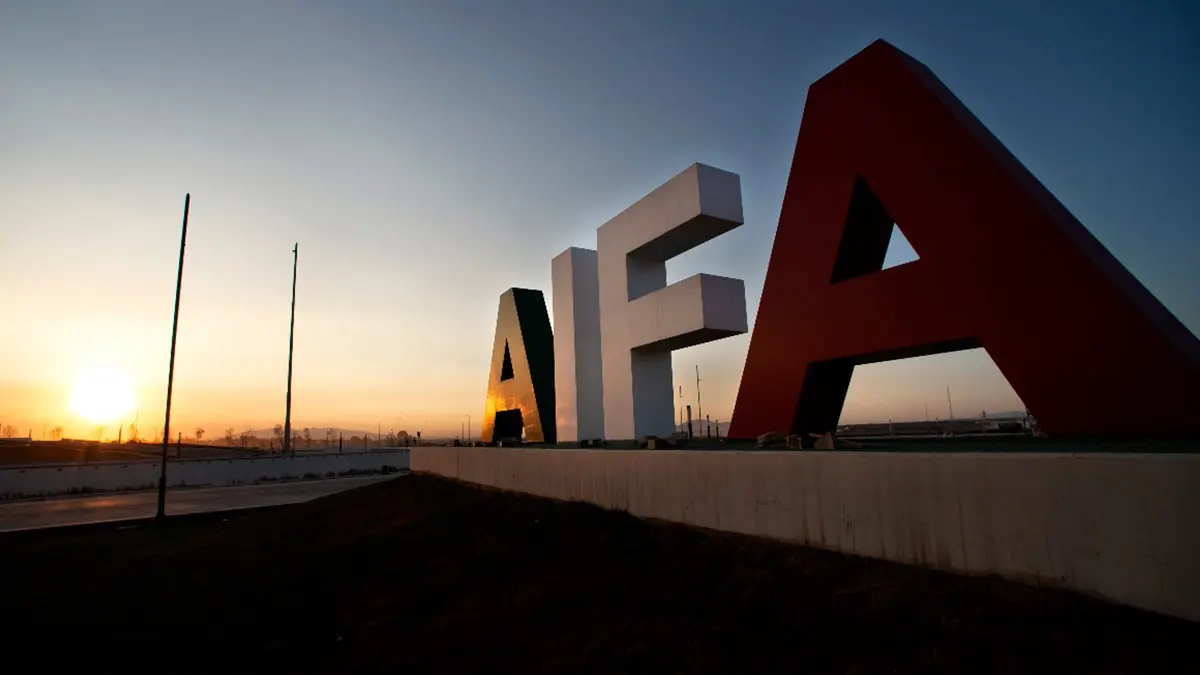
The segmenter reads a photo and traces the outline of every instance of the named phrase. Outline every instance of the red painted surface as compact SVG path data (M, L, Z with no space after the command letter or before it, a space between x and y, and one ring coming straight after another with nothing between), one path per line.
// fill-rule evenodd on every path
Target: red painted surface
M982 345L1049 436L1163 436L1200 433L1200 343L1037 181L925 66L883 41L874 43L810 87L757 319L730 430L731 438L750 438L766 432L817 433L836 427L854 365ZM880 271L893 217L919 256L919 261Z

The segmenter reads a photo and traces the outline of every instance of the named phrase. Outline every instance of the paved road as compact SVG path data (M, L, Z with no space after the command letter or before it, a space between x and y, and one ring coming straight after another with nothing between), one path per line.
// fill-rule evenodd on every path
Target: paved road
M0 504L0 532L154 517L157 503L157 492L150 491L100 496L63 498ZM350 489L395 478L394 474L386 476L372 476L215 488L173 489L167 494L167 515L218 511L304 502Z

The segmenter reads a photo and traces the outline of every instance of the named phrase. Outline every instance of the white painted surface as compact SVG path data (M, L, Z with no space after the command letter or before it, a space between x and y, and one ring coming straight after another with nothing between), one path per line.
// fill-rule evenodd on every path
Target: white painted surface
M414 448L412 470L440 474L476 483L558 499L589 502L630 513L721 530L782 539L855 554L974 574L995 574L1075 589L1154 611L1200 621L1200 454L1091 454L639 451L463 448Z
M698 274L630 302L627 310L629 341L634 349L648 349L668 352L705 343L716 339L745 333L748 329L745 302L745 289L743 280L706 274ZM673 406L674 400L667 400Z
M174 461L168 463L168 486L223 486L270 480L282 480L343 474L349 472L379 471L385 466L407 470L409 462L409 451L405 449L379 451L311 454L225 459L205 459ZM127 462L110 462L87 464L33 466L0 469L0 499L71 494L81 492L104 492L155 488L158 481L160 466L156 461Z
M598 439L604 436L601 354L601 333L599 309L599 288L596 250L571 247L553 259L551 265L554 332L556 410L557 437L559 442L573 442L583 439Z
M741 281L702 274L667 287L666 261L743 224L739 176L706 165L694 164L600 227L597 232L605 439L629 439L650 435L668 436L675 431L674 402L671 361L671 350L746 332L745 293ZM705 289L729 307L703 301Z

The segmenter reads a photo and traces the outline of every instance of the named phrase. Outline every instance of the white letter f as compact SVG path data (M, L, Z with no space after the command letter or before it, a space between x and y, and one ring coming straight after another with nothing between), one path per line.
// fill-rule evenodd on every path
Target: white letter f
M666 261L739 226L743 221L739 178L736 174L695 163L599 228L597 238L605 437L612 440L641 438L648 435L671 436L675 423L671 351L747 332L744 281L702 273L666 286Z

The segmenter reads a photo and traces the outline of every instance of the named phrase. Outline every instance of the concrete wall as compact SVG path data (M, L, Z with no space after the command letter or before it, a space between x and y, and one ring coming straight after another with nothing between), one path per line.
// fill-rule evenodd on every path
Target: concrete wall
M716 529L793 541L828 549L961 572L998 575L1068 587L1146 609L1200 621L1200 455L795 452L614 451L466 448L413 448L412 469L557 499L589 502L629 513Z
M406 448L376 451L314 454L304 453L293 456L269 456L258 458L208 459L173 461L168 463L168 486L220 486L269 480L281 480L355 472L378 472L385 466L407 470L409 463L409 452ZM0 499L60 495L82 492L99 492L156 488L160 469L159 463L154 460L126 463L114 462L62 465L37 465L0 469Z

